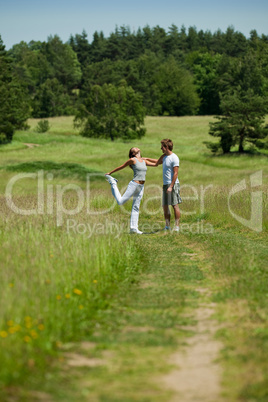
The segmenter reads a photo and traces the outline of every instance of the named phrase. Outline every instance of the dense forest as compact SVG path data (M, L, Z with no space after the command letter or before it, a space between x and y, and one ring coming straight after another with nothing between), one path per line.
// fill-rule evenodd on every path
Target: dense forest
M56 35L49 37L46 42L33 41L29 43L21 42L6 51L0 38L0 64L2 80L10 82L11 78L3 78L5 74L13 77L13 86L22 90L24 102L23 109L25 115L40 118L62 115L73 115L86 100L95 85L102 86L107 83L117 87L123 83L134 90L140 96L147 115L181 116L186 115L213 115L221 113L221 99L228 94L243 91L244 96L249 90L255 97L268 98L268 35L258 35L257 30L251 30L249 39L230 26L225 33L219 30L213 33L192 27L188 28L172 25L167 31L159 26L153 27L146 26L133 32L126 26L118 27L106 38L102 32L95 32L90 43L85 31L70 38L66 44ZM20 119L15 125L20 125Z

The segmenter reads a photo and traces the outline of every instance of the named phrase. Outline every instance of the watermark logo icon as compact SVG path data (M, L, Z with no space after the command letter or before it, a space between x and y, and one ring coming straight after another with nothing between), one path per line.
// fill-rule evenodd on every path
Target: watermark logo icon
M230 214L239 222L243 225L257 232L262 232L262 190L251 191L251 212L250 219L246 219L237 214L231 210L230 201L232 196L237 193L246 190L247 188L246 180L244 179L238 183L234 186L232 188L229 194L228 199L228 206ZM258 171L250 175L250 184L251 190L262 185L262 171Z

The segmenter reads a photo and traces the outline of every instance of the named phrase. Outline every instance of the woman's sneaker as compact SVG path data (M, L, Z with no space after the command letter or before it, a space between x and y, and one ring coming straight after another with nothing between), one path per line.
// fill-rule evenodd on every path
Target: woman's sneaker
M180 231L179 226L175 226L173 230L173 232L179 232Z
M111 184L117 183L118 181L118 180L114 178L110 175L106 174L105 176L107 181Z
M130 234L143 234L143 232L137 229L130 229Z

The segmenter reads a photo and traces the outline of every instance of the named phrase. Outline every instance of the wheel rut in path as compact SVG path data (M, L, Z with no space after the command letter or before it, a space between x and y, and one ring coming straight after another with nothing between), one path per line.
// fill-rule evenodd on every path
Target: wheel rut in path
M222 346L219 341L215 340L215 334L218 328L216 321L212 317L215 311L215 307L214 303L208 302L202 302L194 312L193 318L197 321L196 326L184 328L194 331L194 335L188 339L184 348L178 351L170 357L169 363L176 367L171 372L164 376L163 380L166 387L175 392L170 401L175 402L222 402L221 391L221 369L217 361ZM196 289L203 297L209 294L208 289Z

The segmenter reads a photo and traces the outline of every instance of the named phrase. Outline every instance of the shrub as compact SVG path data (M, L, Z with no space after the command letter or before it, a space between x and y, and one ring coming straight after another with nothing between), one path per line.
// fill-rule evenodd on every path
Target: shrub
M44 133L48 131L51 127L48 120L40 120L37 125L35 129L38 133Z

